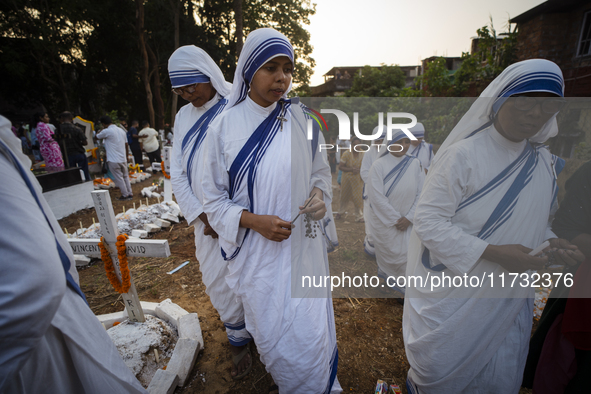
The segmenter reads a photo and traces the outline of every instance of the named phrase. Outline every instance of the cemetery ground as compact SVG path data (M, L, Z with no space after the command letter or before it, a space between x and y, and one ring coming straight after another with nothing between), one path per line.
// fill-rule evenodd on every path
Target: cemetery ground
M232 365L228 341L222 324L205 291L195 254L193 227L182 221L151 235L149 239L168 239L172 256L165 258L141 258L129 257L129 266L141 301L158 302L168 298L189 312L198 314L204 340L204 349L200 354L185 387L176 389L175 393L267 393L272 382L253 346L253 369L245 379L236 382L231 379L230 373ZM339 354L338 378L346 393L372 393L377 379L394 379L402 388L408 367L402 340L402 306L393 299L355 298L337 298L333 299ZM375 272L375 261L367 257L363 251L364 224L345 218L336 222L339 239L341 246L329 255L332 267L355 267L355 271L364 271L371 275ZM101 261L96 259L86 268L79 268L80 284L92 310L97 315L124 310L122 299L111 286L107 278ZM148 181L132 185L134 199L129 201L118 201L119 189L109 189L114 210L116 214L126 209L145 203L145 197L141 198L141 190L160 176L154 176ZM75 213L58 221L71 234L82 225L87 229L97 218L93 207ZM191 263L170 276L166 273L187 260ZM157 203L157 199L150 199L149 204ZM334 195L338 198L338 188Z
M205 291L195 254L193 227L184 220L150 236L150 239L168 239L172 256L165 258L141 258L129 257L129 266L141 301L159 302L167 298L189 312L198 314L203 334L204 346L184 387L175 389L176 394L205 393L267 393L272 382L253 346L253 367L251 373L241 381L232 381L230 374L232 364L228 341L222 324ZM406 394L404 383L408 367L402 338L402 306L394 298L363 298L363 294L357 293L350 297L333 299L339 355L338 377L345 393L372 393L378 379L396 382ZM350 215L336 221L340 245L329 256L332 272L345 270L354 275L375 275L377 263L363 252L364 224L358 222ZM122 298L111 286L106 276L102 262L95 259L88 267L79 268L80 284L92 310L97 315L124 310ZM73 233L82 224L85 228L90 226L96 218L95 209L91 208L77 212L59 221L62 228L67 228L69 233ZM109 189L115 213L133 207L134 201L139 208L142 190L159 175L147 181L132 185L134 199L130 201L118 201L119 189ZM187 260L191 263L170 276L166 273ZM334 189L334 208L338 207L339 189ZM157 203L157 199L150 199L149 204Z

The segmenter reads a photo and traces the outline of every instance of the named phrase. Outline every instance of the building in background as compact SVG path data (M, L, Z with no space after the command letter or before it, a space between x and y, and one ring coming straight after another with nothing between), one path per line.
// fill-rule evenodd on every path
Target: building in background
M591 98L591 2L587 0L549 0L511 19L511 23L516 23L518 28L517 47L517 60L541 58L553 61L562 69L565 81L565 97L580 97L581 99L569 100L568 106L562 111L559 134L551 143L553 153L566 158L574 156L576 148L588 150L591 146L591 101L582 97Z
M311 87L312 97L336 97L345 95L345 91L351 89L353 85L353 80L356 75L361 76L364 66L350 66L346 67L334 67L324 74L324 83L320 85ZM405 74L406 78L404 87L414 87L414 80L420 73L421 66L398 66ZM371 68L381 69L381 66Z
M562 69L565 80L565 95L569 97L591 97L591 2L587 0L549 0L511 19L511 23L516 23L518 30L517 56L519 60L538 58L548 59L554 62Z

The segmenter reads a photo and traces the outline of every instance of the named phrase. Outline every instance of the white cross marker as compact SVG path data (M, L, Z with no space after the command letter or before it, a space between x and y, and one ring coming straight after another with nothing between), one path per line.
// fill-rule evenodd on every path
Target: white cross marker
M167 146L163 148L163 154L162 156L164 164L164 170L170 177L170 165L172 150L172 148ZM171 180L165 177L164 182L164 202L172 201L172 189Z
M119 234L111 200L107 190L96 190L91 193L106 246L110 253L117 277L121 283L121 275L117 253L116 242ZM128 240L126 242L127 256L136 257L166 257L170 256L170 250L167 240ZM130 320L136 322L145 322L144 316L134 283L130 272L130 278L131 286L128 292L122 295L127 312ZM92 257L100 257L100 248L98 245L101 239L68 239L74 254L80 254Z

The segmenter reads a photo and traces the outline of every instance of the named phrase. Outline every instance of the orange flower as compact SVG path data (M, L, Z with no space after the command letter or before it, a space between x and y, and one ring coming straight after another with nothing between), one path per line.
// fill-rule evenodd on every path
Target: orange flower
M118 280L112 260L110 255L104 244L104 237L101 237L101 242L98 243L101 251L101 258L104 263L106 274L111 284L118 293L122 294L128 292L131 286L131 280L126 251L125 242L128 237L126 234L122 234L117 237L116 245L118 253L119 265L121 276L121 284Z
M165 170L164 160L163 162L162 160L161 165L161 170L166 179L170 179L170 175L167 174Z

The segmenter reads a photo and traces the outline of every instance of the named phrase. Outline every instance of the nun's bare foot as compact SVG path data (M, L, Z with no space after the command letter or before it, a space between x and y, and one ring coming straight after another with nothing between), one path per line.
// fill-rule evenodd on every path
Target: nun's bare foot
M231 346L232 357L233 365L231 375L233 380L239 380L245 377L249 373L252 368L252 359L249 344L242 346Z

